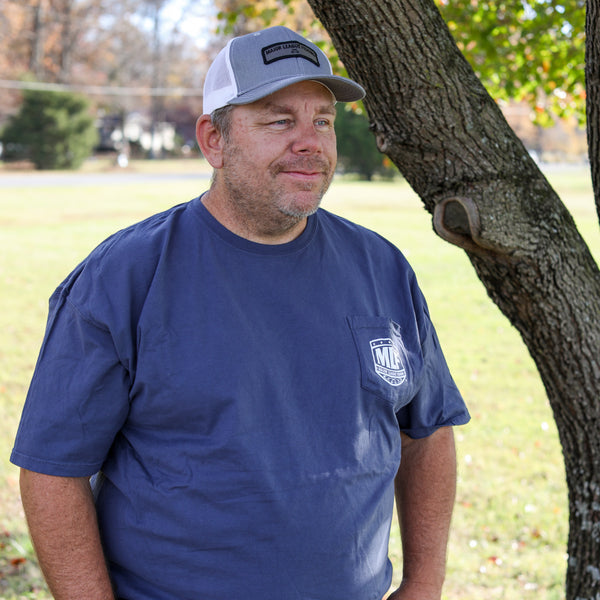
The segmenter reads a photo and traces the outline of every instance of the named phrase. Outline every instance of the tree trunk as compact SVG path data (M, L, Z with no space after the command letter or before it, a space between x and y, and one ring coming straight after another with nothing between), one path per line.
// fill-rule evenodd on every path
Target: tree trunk
M162 49L161 37L160 33L162 24L161 13L165 3L164 0L154 0L149 2L149 6L152 11L153 28L152 47L152 74L151 87L155 89L161 86L163 78ZM158 134L158 125L161 119L161 114L163 111L163 98L157 94L153 94L151 98L151 145L149 157L153 159L162 157L162 147L157 151L158 142L157 138Z
M567 600L600 599L600 351L600 273L573 220L458 49L432 0L307 0L329 33L349 74L367 89L365 104L379 147L398 167L433 216L434 229L444 239L463 248L492 299L520 333L540 372L557 424L565 461L570 511L567 578Z
M69 83L70 81L73 52L75 45L75 36L73 32L73 27L74 11L73 0L66 0L61 8L61 42L60 46L58 82L63 83Z
M38 0L36 4L32 7L33 13L33 17L31 37L31 50L29 64L29 69L38 79L41 78L43 71L43 58L44 54L45 30L44 0Z
M586 102L588 151L590 162L593 187L598 215L600 219L600 4L599 0L587 0L586 21L586 64L585 68L587 103Z

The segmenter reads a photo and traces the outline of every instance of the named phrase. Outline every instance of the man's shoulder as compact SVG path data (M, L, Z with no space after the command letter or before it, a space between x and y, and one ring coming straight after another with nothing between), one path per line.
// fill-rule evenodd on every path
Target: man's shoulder
M339 241L353 245L366 246L373 249L381 248L381 251L389 252L394 255L402 255L399 249L389 240L379 233L365 226L323 209L319 209L319 217L321 226L325 232L336 237Z
M89 255L89 259L99 259L104 260L112 258L117 260L138 261L155 247L160 248L165 242L181 224L182 219L186 219L190 202L186 202L172 207L166 210L152 215L140 221L126 227L113 234L96 247Z
M105 292L115 296L120 294L139 295L149 286L161 258L173 237L180 237L181 231L186 229L185 223L190 218L188 208L191 203L183 203L149 217L113 234L97 246L69 275L60 285L55 294L70 295L73 300L78 299L82 304Z

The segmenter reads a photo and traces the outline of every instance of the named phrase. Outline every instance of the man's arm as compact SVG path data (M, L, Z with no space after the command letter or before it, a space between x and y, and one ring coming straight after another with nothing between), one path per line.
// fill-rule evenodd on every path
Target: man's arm
M403 580L401 586L388 600L440 600L446 567L446 555L450 524L456 492L456 457L452 427L442 427L428 437L421 439L412 439L403 434L401 464L395 480L395 489L402 540L403 556Z
M53 477L22 469L20 481L22 501L31 535L39 562L51 592L56 600L113 600L114 596L101 545L93 497L88 478Z

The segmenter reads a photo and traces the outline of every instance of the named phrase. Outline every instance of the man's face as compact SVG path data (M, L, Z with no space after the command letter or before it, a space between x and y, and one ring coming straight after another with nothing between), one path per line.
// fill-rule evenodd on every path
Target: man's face
M236 106L232 112L230 133L223 149L223 166L219 173L232 209L237 212L237 218L265 232L290 229L303 222L307 216L315 212L333 177L337 158L334 125L335 114L334 97L328 89L314 81L305 81L290 86L252 104Z

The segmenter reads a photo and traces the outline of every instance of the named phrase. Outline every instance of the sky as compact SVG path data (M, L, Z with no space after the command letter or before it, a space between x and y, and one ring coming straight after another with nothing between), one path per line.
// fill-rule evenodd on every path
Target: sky
M168 35L177 24L178 29L195 40L198 46L202 48L206 46L214 33L217 24L216 19L216 11L212 0L167 0L160 14L160 18L163 30ZM132 17L142 27L151 32L154 25L153 19L154 15L151 8L152 2L141 5L148 7Z
M179 25L181 30L196 40L200 46L205 46L209 42L216 25L216 12L212 0L170 0L164 9L163 17L167 22L167 26L171 27L179 21Z

